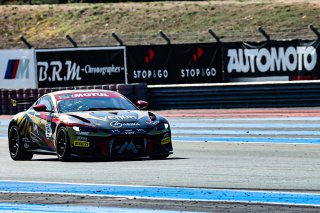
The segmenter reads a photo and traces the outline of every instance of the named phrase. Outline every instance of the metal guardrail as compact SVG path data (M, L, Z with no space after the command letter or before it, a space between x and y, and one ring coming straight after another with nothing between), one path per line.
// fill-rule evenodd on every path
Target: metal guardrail
M244 83L201 85L195 85L183 86L179 85L163 86L148 86L148 95L151 109L201 109L224 108L242 108L265 107L299 107L320 106L320 81L305 81L303 82L277 82L260 84L262 83Z

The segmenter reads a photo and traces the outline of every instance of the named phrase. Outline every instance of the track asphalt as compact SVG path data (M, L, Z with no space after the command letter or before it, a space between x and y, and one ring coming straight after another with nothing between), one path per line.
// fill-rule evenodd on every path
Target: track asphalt
M200 189L185 188L155 187L155 188L142 186L138 187L126 186L103 186L99 185L100 189L104 187L109 188L105 193L110 192L110 188L115 187L112 191L117 192L126 192L122 194L111 194L111 196L129 197L133 196L143 198L170 199L169 193L176 199L182 199L198 201L207 196L207 201L242 202L266 204L286 204L293 205L316 206L320 205L319 194L315 193L299 193L277 192L264 192L246 191L224 190ZM220 119L218 118L229 119L254 119L275 118L273 119L289 118L292 120L302 118L300 119L320 120L320 108L272 108L270 109L213 109L183 110L163 110L155 112L169 118L188 118L211 119ZM22 185L31 184L24 182L8 182L2 181L2 186L0 191L4 193L8 192L25 193L39 193L50 192L53 186L54 190L50 193L64 193L55 189L61 187L56 182L48 186L44 187L39 183L33 183L32 187L28 186L28 189L33 188L34 190L28 191L23 189ZM30 204L19 206L3 203L0 210L6 210L11 211L18 207L20 211L26 208L30 208ZM227 135L237 134L241 136L242 130L236 133L234 130L224 130L219 133L216 129L216 133ZM103 194L103 190L92 189L93 185L89 185L92 187L79 194L90 195L91 190L96 195L98 190ZM190 135L200 131L201 135L210 134L211 130L206 130L204 125L198 127L205 129L194 132L189 131ZM75 191L70 190L69 194L77 194L76 191L84 187L88 187L88 185L77 185ZM246 138L246 140L250 140L254 142L260 141L265 142L265 138ZM310 134L317 131L312 130L311 132L301 131L301 135L305 134L319 137L318 134ZM10 120L13 115L1 115L0 120ZM307 138L292 138L293 143L299 143ZM38 211L49 207L35 205L34 211ZM209 139L198 137L193 140L200 141L210 142L210 137ZM282 127L291 129L298 128L285 123ZM307 139L318 145L319 142L316 137ZM188 141L188 137L179 137L173 140ZM304 128L318 128L317 124L310 124L314 126L303 126L301 130ZM218 142L226 139L215 137L213 141ZM63 185L62 190L65 192L67 187L75 185ZM15 187L19 184L18 188L11 188L7 190L5 188L11 185ZM210 123L210 128L216 128L215 123ZM261 128L268 128L268 124L264 124ZM137 189L141 190L141 195L137 194ZM109 211L117 212L117 209L109 209ZM186 122L177 126L189 125ZM195 190L195 195L200 194L195 199L193 196ZM46 187L46 191L35 189L42 189ZM282 134L290 135L287 131ZM259 127L254 123L252 127ZM163 198L159 194L166 194ZM270 135L268 130L263 131ZM183 126L189 128L193 126ZM178 135L180 130L176 130ZM181 132L180 134L185 134L185 132ZM267 138L269 141L273 138ZM81 209L75 210L81 212ZM280 137L277 141L282 140ZM255 132L251 131L252 135ZM259 131L257 135L261 134ZM162 192L163 189L166 193ZM187 195L190 197L185 197Z

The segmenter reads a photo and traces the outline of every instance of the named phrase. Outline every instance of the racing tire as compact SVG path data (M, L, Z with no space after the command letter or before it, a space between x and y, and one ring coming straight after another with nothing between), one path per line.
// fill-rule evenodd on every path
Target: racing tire
M151 159L156 160L166 159L169 155L170 154L165 154L161 155L158 155L150 156Z
M70 160L71 156L71 150L70 141L68 136L67 129L64 127L60 127L58 130L57 134L56 143L56 152L59 160L62 161L66 161Z
M12 125L10 129L8 135L8 143L10 155L13 160L21 160L19 161L31 160L33 156L33 153L27 152L24 147L22 142L20 133L18 128L16 125Z

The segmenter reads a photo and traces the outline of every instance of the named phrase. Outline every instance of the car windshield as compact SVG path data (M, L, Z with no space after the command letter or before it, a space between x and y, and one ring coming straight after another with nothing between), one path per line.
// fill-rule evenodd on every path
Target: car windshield
M106 110L136 110L137 108L131 103L127 100L123 98L104 98L98 97L100 98L82 98L70 99L62 100L58 101L58 106L59 112L66 112L85 111Z

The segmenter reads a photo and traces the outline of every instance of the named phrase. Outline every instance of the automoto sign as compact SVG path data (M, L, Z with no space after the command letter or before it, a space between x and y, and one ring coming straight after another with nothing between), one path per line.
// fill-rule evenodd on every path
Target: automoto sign
M163 45L129 46L127 47L128 69L128 79L129 83L167 84L199 83L208 83L221 82L222 74L221 51L220 43L201 43L199 44L181 44Z
M227 72L225 73L230 77L250 77L273 76L306 75L314 74L319 68L318 62L319 56L319 41L308 41L294 40L292 41L272 41L257 43L243 43L241 42L227 43L223 45L223 50L224 68Z
M101 48L79 48L57 49L46 49L36 50L36 54L38 81L38 87L54 87L90 85L125 83L125 71L126 71L124 47L103 47Z

